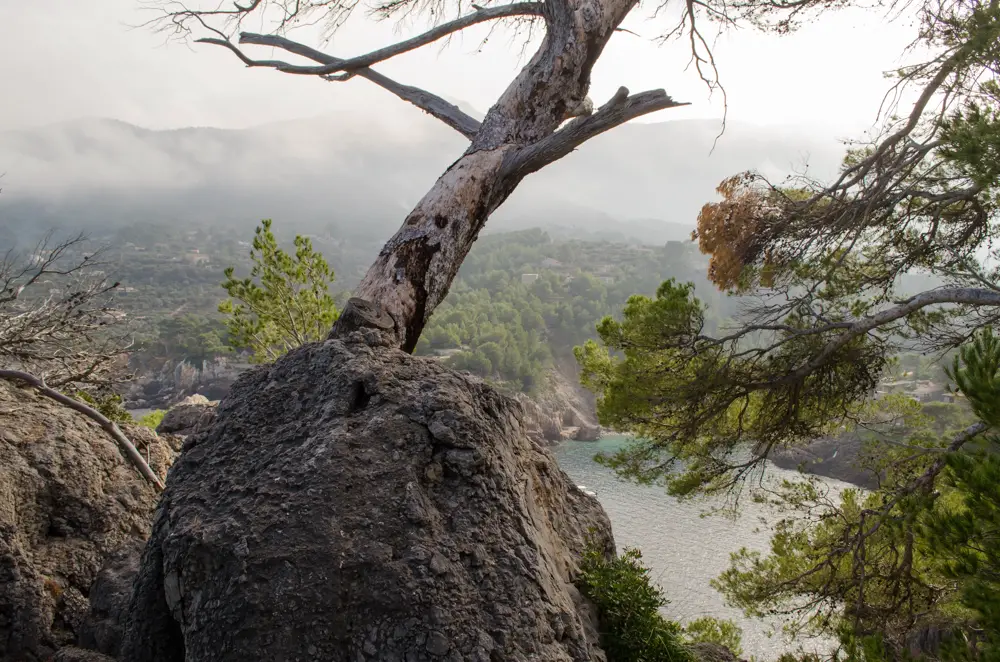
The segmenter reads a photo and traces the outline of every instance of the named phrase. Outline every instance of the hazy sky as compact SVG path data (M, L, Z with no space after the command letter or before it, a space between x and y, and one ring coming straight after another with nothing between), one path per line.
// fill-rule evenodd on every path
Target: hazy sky
M345 110L386 113L404 123L416 112L362 79L338 84L259 69L246 69L229 53L217 47L171 43L145 29L129 29L150 16L141 12L137 0L0 0L0 79L5 87L0 112L0 130L84 117L110 117L153 128L205 125L232 128ZM906 23L886 25L881 14L852 11L831 15L789 37L763 36L748 30L722 37L715 50L724 84L728 87L730 119L751 123L805 125L830 136L856 134L871 124L887 83L880 72L898 65L901 49L913 36L913 26ZM624 25L641 36L617 33L595 69L591 97L600 105L622 84L634 91L662 86L675 98L692 102L692 107L661 112L650 119L721 117L721 96L711 99L692 71L684 72L687 57L684 44L657 46L653 41L658 25L645 20L649 10L637 10ZM423 86L443 96L486 110L524 62L518 45L498 33L477 53L484 31L476 29L442 47L432 46L376 67L404 83ZM374 24L359 13L325 49L342 57L370 50L401 34L392 23ZM291 36L316 44L315 35L305 32ZM253 51L266 57L267 48Z

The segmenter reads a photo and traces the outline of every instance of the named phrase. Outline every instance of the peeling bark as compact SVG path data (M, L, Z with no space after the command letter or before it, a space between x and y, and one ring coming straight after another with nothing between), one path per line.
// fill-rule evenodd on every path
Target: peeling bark
M274 59L254 59L244 53L225 33L206 24L206 17L250 15L260 3L228 9L167 12L167 16L184 31L189 23L197 23L214 35L196 41L229 48L246 66L269 68L295 75L314 75L333 82L344 82L356 76L371 81L447 124L472 141L467 150L441 177L407 217L402 227L386 244L357 289L355 296L394 321L389 335L401 349L412 352L430 315L445 297L460 266L490 215L503 203L525 176L560 158L591 138L641 115L681 105L659 89L632 95L623 87L595 113L588 94L592 68L624 18L637 6L639 0L546 0L542 2L519 2L488 8L473 5L475 12L438 26L417 36L351 59L338 58L277 34L240 33L239 44L273 47L313 61L320 66L305 66ZM371 70L371 66L481 22L514 18L543 18L547 32L538 50L480 122L431 92L397 82ZM356 317L348 314L335 323L330 335L336 337L351 332ZM300 16L297 2L290 16ZM349 313L357 304L356 300L346 306Z
M640 115L679 105L661 90L630 96L624 87L595 114L578 117L560 129L566 119L587 111L591 70L615 30L635 4L635 0L569 0L544 3L547 34L538 51L488 112L463 155L449 167L407 217L402 227L385 245L354 294L359 298L375 303L393 319L399 347L412 352L430 315L446 296L460 266L490 215L503 203L525 176L564 156L587 139ZM330 336L338 336L345 328L335 324Z

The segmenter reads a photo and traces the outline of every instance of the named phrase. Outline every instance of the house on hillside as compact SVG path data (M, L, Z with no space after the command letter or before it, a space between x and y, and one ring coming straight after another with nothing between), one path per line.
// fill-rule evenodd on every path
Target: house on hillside
M521 283L526 285L530 284L535 281L539 278L538 274L525 273L521 275Z
M544 258L541 263L541 266L547 268L557 268L563 266L561 262L553 258Z
M929 380L919 382L912 392L913 397L922 402L943 401L946 393L944 386Z

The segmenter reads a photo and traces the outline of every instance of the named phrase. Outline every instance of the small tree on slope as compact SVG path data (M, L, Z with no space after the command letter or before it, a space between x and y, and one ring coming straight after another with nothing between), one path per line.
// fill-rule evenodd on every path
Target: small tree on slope
M307 342L324 339L339 314L328 289L335 276L323 256L314 250L308 237L295 236L295 255L290 255L280 248L271 229L272 220L264 220L256 230L250 254L253 264L250 277L241 280L234 277L235 269L231 266L224 271L226 279L222 286L230 297L219 305L219 311L226 315L230 344L237 349L251 349L253 362L272 362L291 349Z

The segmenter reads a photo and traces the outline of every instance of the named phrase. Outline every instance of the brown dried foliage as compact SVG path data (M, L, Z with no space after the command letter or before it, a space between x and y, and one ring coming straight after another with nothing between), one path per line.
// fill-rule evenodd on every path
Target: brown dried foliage
M742 173L726 179L715 189L724 199L719 202L706 204L699 213L696 230L692 237L698 240L700 250L710 256L708 278L722 289L735 289L739 287L744 268L760 257L782 208L780 195L759 185L759 179L750 173Z

